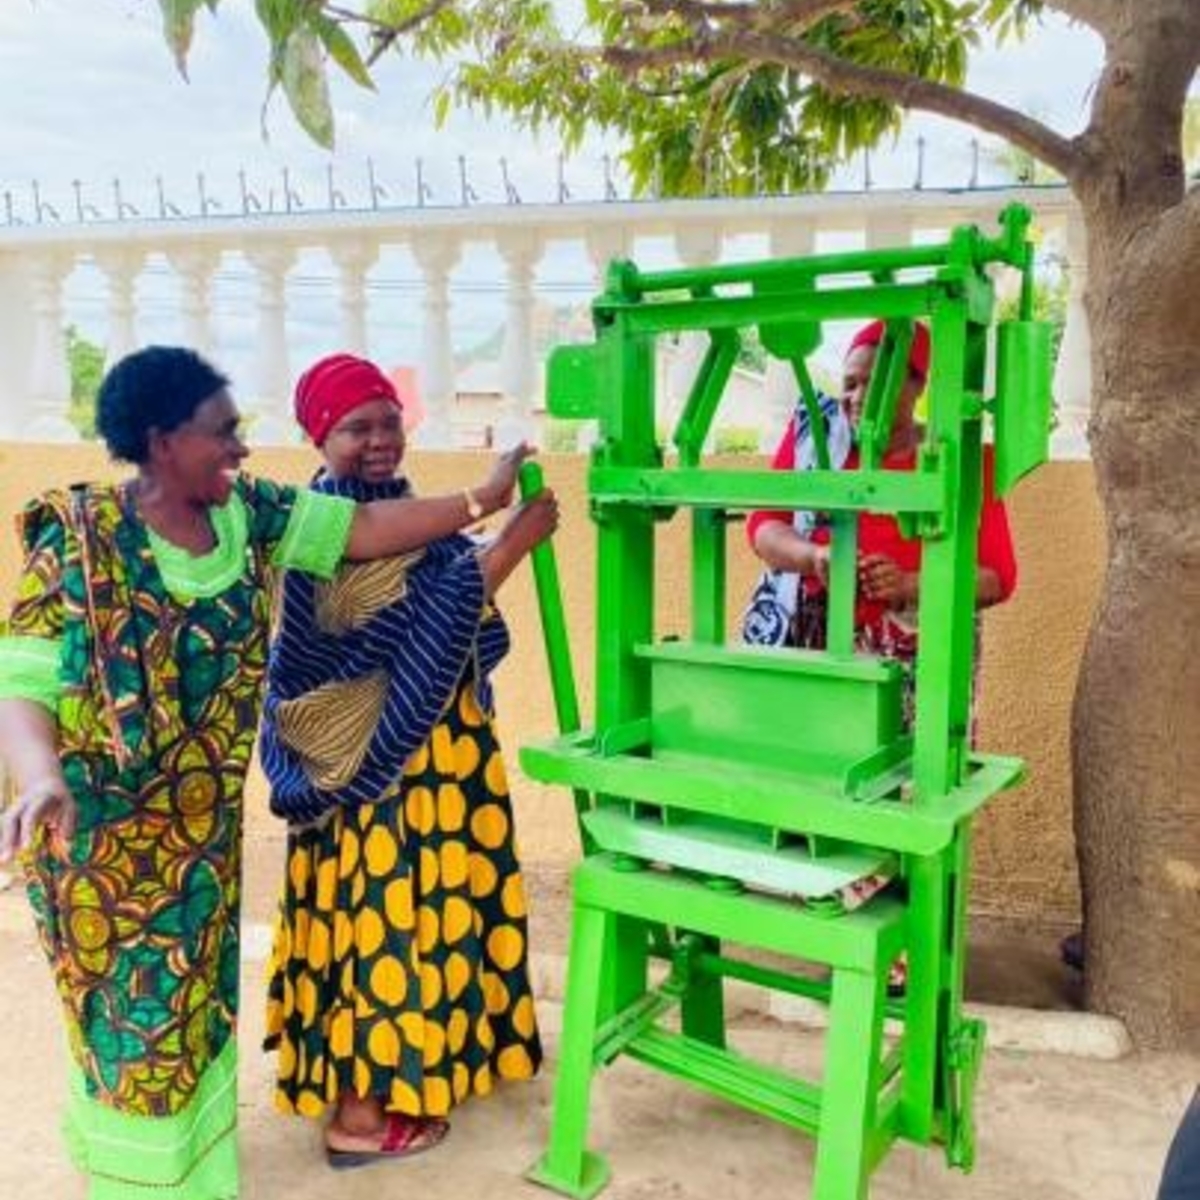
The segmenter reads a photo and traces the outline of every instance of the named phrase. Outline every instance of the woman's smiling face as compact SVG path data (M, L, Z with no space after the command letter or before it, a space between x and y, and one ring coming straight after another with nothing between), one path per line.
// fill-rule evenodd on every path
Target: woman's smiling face
M401 408L393 400L378 398L363 403L348 413L332 427L321 447L329 474L335 478L355 477L369 483L381 483L392 479L399 468L406 447Z
M842 382L842 406L853 428L857 430L862 419L869 387L877 355L877 346L870 344L855 346L844 359ZM924 387L923 379L910 371L906 376L899 395L893 417L892 432L893 439L907 434L913 428L915 405Z
M223 388L197 406L190 419L166 433L155 431L152 435L152 457L158 457L158 466L191 501L206 505L222 505L228 501L236 478L249 451L240 435L240 415L228 391Z

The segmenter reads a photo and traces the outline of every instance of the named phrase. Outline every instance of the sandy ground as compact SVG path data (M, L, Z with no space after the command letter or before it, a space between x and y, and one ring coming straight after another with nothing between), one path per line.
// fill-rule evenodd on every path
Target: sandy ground
M995 1051L988 1055L979 1096L979 1162L970 1177L947 1170L939 1152L897 1147L875 1175L870 1196L882 1200L1152 1200L1168 1140L1200 1076L1200 1056L1133 1055L1114 1062ZM434 1200L479 1196L504 1200L548 1195L521 1177L542 1148L547 1127L559 1014L557 1003L542 1002L539 1012L551 1056L544 1077L459 1109L450 1139L439 1150L412 1161L335 1174L322 1162L319 1133L311 1123L276 1115L270 1104L271 1061L257 1050L261 1031L262 947L273 850L268 846L251 860L243 1008L241 1130L245 1200L361 1200L413 1196ZM699 1093L633 1062L618 1062L595 1083L591 1145L607 1155L614 1173L607 1200L767 1200L808 1195L814 1150L809 1139ZM65 1079L56 1005L24 901L16 889L0 893L0 1010L4 1015L0 1108L8 1117L6 1147L0 1158L0 1200L76 1200L84 1195L57 1138L57 1113ZM801 1066L819 1062L819 1036L748 1013L734 1031L735 1044L764 1061ZM562 887L535 875L530 880L543 941L558 943ZM1053 993L1057 969L1050 955L1035 956L1026 985ZM989 975L1013 980L1022 974L992 965Z

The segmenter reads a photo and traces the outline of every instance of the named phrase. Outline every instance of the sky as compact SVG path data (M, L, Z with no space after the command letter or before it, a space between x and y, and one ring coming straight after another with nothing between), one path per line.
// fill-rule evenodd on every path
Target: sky
M233 203L240 169L264 201L286 165L310 205L327 193L326 168L334 166L338 186L352 202L366 198L366 159L371 158L393 201L412 202L418 156L438 204L452 201L458 194L458 155L465 155L473 187L483 200L504 198L498 160L503 155L518 189L531 200L555 198L557 148L552 141L539 144L501 124L457 112L444 130L436 130L426 99L439 68L393 57L380 66L378 93L365 92L334 72L339 144L332 157L310 143L294 124L281 96L268 107L265 141L259 119L264 92L266 41L254 18L252 0L223 0L215 17L202 10L190 59L190 84L181 80L163 42L155 0L0 0L0 187L26 205L33 178L60 211L73 209L72 180L82 180L86 199L110 207L114 177L134 204L154 209L156 176L163 177L168 197L181 205L194 205L197 173L203 171L212 194ZM1024 45L979 55L972 67L970 87L1050 120L1064 133L1076 132L1085 123L1090 89L1099 71L1100 44L1091 32L1054 17ZM925 133L927 181L961 186L970 174L970 129L931 118L909 123L896 154L876 153L871 169L876 185L906 185L915 177L915 136ZM566 167L572 194L600 196L603 179L601 157L619 149L596 141ZM847 183L861 181L861 164L855 164Z
M368 161L388 204L414 204L418 158L434 204L457 203L461 157L479 201L501 202L504 195L499 158L524 201L552 201L558 194L560 156L557 144L466 113L453 113L446 127L437 130L427 99L439 68L394 57L379 67L377 92L366 92L333 72L338 145L332 155L313 145L295 124L281 95L273 98L262 121L267 45L249 0L224 0L215 16L200 12L187 83L182 80L163 41L156 0L0 0L0 226L9 211L31 221L35 182L41 201L67 221L83 206L110 216L119 186L122 201L144 215L155 214L162 200L187 213L197 212L200 188L227 213L240 208L240 177L260 205L282 205L283 171L305 208L327 207L330 179L352 208L369 204ZM1083 127L1102 55L1098 40L1088 31L1053 17L1024 45L976 56L969 87L1035 114L1068 135ZM918 137L925 138L924 186L965 186L972 170L972 129L936 118L910 119L896 145L874 153L869 166L874 187L908 187L916 178ZM372 274L372 293L392 297L371 333L388 359L412 360L419 342L415 271L410 262L384 260ZM454 279L456 350L484 340L504 316L494 261L473 261L469 254ZM319 351L333 289L329 267L302 263L293 274L293 327L302 356ZM217 277L218 344L240 354L251 334L249 273L232 268ZM573 199L602 199L605 155L615 160L619 147L596 139L560 168ZM103 289L97 274L80 269L68 284L68 315L89 337L104 337ZM542 291L583 301L590 287L590 275L582 257L543 261L538 278ZM143 290L142 337L171 336L173 293L151 276ZM840 173L836 186L860 188L866 164L860 159ZM984 150L981 171L983 180L998 178Z

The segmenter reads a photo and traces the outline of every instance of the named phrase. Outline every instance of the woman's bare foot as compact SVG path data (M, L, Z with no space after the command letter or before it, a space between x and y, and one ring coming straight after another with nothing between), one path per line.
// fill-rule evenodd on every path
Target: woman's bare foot
M382 1100L376 1096L359 1097L355 1092L347 1091L339 1095L336 1107L330 1125L331 1130L335 1129L349 1136L380 1137L386 1124L387 1114Z
M352 1104L339 1103L338 1112L325 1131L327 1159L331 1166L338 1169L363 1166L377 1161L407 1157L435 1147L443 1140L449 1131L449 1123L441 1118L411 1117L394 1113L385 1113L380 1103L372 1098L366 1102L356 1099ZM374 1112L378 1120L372 1124L368 1119Z
M553 533L557 527L559 515L557 499L552 491L547 488L517 507L502 527L496 538L479 553L486 594L491 597L525 555Z

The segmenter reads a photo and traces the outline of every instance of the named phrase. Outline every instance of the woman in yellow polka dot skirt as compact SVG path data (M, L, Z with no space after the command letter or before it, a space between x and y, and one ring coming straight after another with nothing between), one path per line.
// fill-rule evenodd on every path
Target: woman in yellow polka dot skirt
M541 1051L527 969L527 924L505 769L493 726L487 674L507 649L507 633L489 598L526 553L553 530L558 515L552 495L517 508L494 541L481 547L463 536L439 539L413 554L365 570L345 569L329 584L293 572L285 580L281 622L272 653L262 749L275 811L289 820L286 878L270 968L267 1047L278 1051L276 1101L283 1111L318 1118L332 1110L324 1135L330 1166L351 1167L428 1150L446 1135L450 1108L473 1095L488 1095L498 1080L530 1078L540 1065ZM297 384L296 414L326 459L314 489L349 496L404 495L409 485L397 475L404 447L401 405L392 384L371 363L339 354L314 365Z

